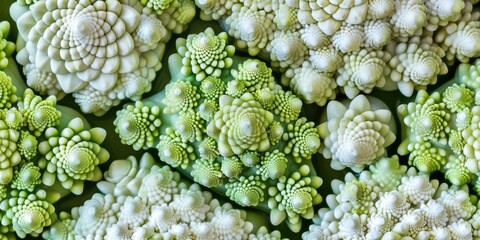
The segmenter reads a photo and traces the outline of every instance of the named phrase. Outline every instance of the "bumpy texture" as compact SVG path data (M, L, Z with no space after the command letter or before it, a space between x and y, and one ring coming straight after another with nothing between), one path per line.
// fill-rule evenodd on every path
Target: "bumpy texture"
M105 180L97 184L101 192L95 194L81 206L73 208L70 214L62 213L59 220L48 230L43 233L43 237L49 239L101 239L144 239L148 238L161 239L257 239L270 234L280 239L282 235L277 231L269 233L265 227L260 227L256 234L253 230L254 224L248 220L246 211L233 208L230 204L220 204L218 200L212 197L212 193L200 189L199 185L195 184L190 185L181 180L178 172L174 172L167 166L161 167L157 165L152 155L146 153L138 160L132 156L125 159L113 161L109 168L105 173ZM145 196L143 189L152 187L151 180L155 180L158 184L155 192L149 192ZM262 220L257 218L255 223L259 226L263 225ZM160 198L164 201L150 201L154 198Z
M122 133L120 122L127 122L131 125L154 126L148 132L160 134L153 139L161 161L184 172L201 185L215 189L240 205L255 207L268 212L269 204L276 204L277 212L285 210L283 216L270 212L276 226L285 220L293 231L299 231L301 227L301 218L312 218L313 206L320 203L322 199L315 189L321 184L314 171L311 160L321 145L320 138L314 123L300 116L303 103L296 95L289 91L285 92L274 80L271 69L264 63L258 60L241 58L230 54L234 51L233 47L227 45L225 32L215 35L212 29L208 29L204 32L190 35L185 39L177 40L178 53L169 57L169 64L172 81L167 84L165 90L135 104L141 106L144 112L151 112L155 109L160 109L161 114L146 118L130 118L136 108L129 104L118 113L115 121L117 132ZM282 193L277 197L271 196L269 201L267 193L269 188L283 189L287 176L300 182L297 187L307 189L292 193ZM134 142L129 141L130 135L119 134L123 142L139 148L152 148L146 134ZM221 66L201 63L201 61L226 62ZM200 42L216 48L199 48L200 51L195 50ZM302 180L296 177L300 172ZM332 92L327 93L327 97L331 97ZM303 170L297 173L301 165ZM155 126L155 121L162 123Z
M434 85L437 81L437 75L442 75L447 73L448 69L445 63L441 62L445 54L444 50L432 43L434 41L429 37L421 38L415 37L404 43L397 43L393 42L387 45L387 50L393 57L388 63L392 70L391 74L387 77L388 81L397 82L399 90L406 96L411 96L414 90L426 89L426 85Z
M281 83L288 86L293 78L302 79L305 87L293 90L299 95L305 95L305 89L315 89L319 83L306 78L314 74L298 76L303 61L311 64L318 73L332 73L337 76L335 89L344 91L351 100L360 92L369 93L373 87L388 90L398 89L406 96L411 96L414 90L424 89L429 85L435 84L437 76L446 74L448 69L445 64L452 65L455 60L467 62L472 58L480 56L480 12L472 7L477 1L465 0L450 0L441 2L430 0L287 0L258 1L254 0L240 0L204 1L196 0L195 4L200 8L200 18L207 20L216 19L229 34L236 39L235 46L254 56L258 55L271 61L273 66L282 72L287 80ZM324 106L323 97L319 95L318 100L306 100ZM375 55L383 61L366 61ZM356 77L354 72L367 72L371 73ZM379 57L379 51L387 53ZM387 77L383 80L382 71ZM362 64L364 69L359 69Z
M29 5L19 2L12 4L11 9L12 15L18 26L20 47L16 60L23 65L28 85L38 92L62 97L67 93L72 93L83 112L101 115L124 99L140 99L143 93L150 91L152 82L161 66L161 58L172 31L178 33L184 30L186 24L192 20L195 10L191 14L193 2L189 8L175 9L179 1L102 1L86 0L50 1L40 0ZM182 4L188 7L188 2Z
M0 239L11 239L17 236L23 238L37 237L57 220L57 214L53 204L71 192L82 194L84 181L100 181L101 173L99 168L94 169L82 168L80 172L78 167L89 164L88 160L92 160L97 165L104 162L108 159L108 152L98 145L104 141L105 131L99 128L91 129L86 121L79 118L80 114L71 109L58 105L54 95L44 99L25 86L21 78L7 76L5 72L0 71L0 79L3 88L0 92L0 97L3 101L0 107L0 131L1 135L0 162L0 223ZM58 167L47 164L46 159L62 158ZM5 71L11 72L18 71L15 65L9 63ZM45 151L49 145L62 145L51 152ZM26 89L21 97L16 95L16 88ZM62 184L53 185L52 176L54 181L57 174ZM75 130L87 129L74 136ZM68 165L69 161L78 163L76 166ZM90 154L85 155L83 150L88 150ZM62 132L62 136L56 136L58 132ZM89 144L82 140L91 141ZM101 160L95 162L96 158Z
M7 59L11 56L15 49L15 44L7 40L10 30L10 23L7 21L4 21L0 22L0 70L1 70L5 69L8 65L9 63L9 59Z
M177 39L176 46L177 44L178 53L183 57L182 61L184 65L181 72L185 75L195 74L197 80L200 81L206 78L207 76L220 77L223 68L228 68L232 65L232 61L230 57L234 54L235 49L231 45L227 45L228 36L226 33L222 33L215 37L213 30L209 28L204 32L200 33L197 35L189 35L186 40L181 38Z
M38 149L41 154L46 157L39 159L39 165L42 169L46 169L43 175L43 183L48 186L55 184L55 179L59 180L64 188L69 189L75 194L79 194L83 192L83 181L99 181L102 175L98 165L106 162L109 158L109 154L106 149L99 146L105 140L106 132L103 128L94 128L85 130L82 120L78 117L69 122L67 127L60 131L54 128L47 128L45 136L48 140L39 143Z
M12 225L14 230L19 237L24 238L29 234L35 237L40 235L44 230L44 228L50 226L56 219L55 209L51 202L47 198L47 192L43 190L39 190L31 193L23 191L19 191L13 190L8 200L3 200L0 204L0 210L5 211L5 214L2 218L2 224Z
M409 163L423 172L429 173L440 171L444 173L447 180L456 185L471 183L477 190L478 182L474 179L478 178L479 158L478 142L477 137L480 109L477 99L479 89L478 80L478 67L480 63L478 59L474 64L461 64L458 69L455 78L441 86L430 94L422 90L418 92L414 101L399 106L398 110L402 124L402 141L397 152L402 155L408 154Z
M114 125L119 126L115 130L121 137L122 143L132 145L135 150L138 150L143 147L153 147L154 137L157 137L159 133L155 128L160 126L161 122L158 116L160 112L159 108L150 108L143 106L142 102L137 102L135 106L131 105L125 110L117 111L117 120L114 121Z
M352 100L348 105L337 101L332 101L328 104L326 113L327 117L326 121L322 123L318 126L318 131L322 139L324 139L324 144L321 148L324 157L331 160L331 167L338 170L348 167L357 172L362 171L364 167L373 163L386 153L386 148L394 142L395 138L395 129L393 119L391 119L391 113L386 106L379 105L379 101L376 99L369 100L363 95L359 95Z
M365 170L357 177L350 173L346 175L344 181L336 180L332 181L333 194L327 196L328 207L320 209L308 231L302 234L302 239L356 239L365 237L369 239L399 239L403 237L422 239L443 239L447 237L462 239L473 239L478 238L478 214L476 198L470 198L468 188L449 187L446 183L441 183L437 180L432 180L426 175L419 174L414 168L408 168L398 164L398 157L388 159L384 159L371 166L371 171ZM381 167L382 173L377 172ZM385 186L385 182L392 183ZM380 174L382 178L378 178Z

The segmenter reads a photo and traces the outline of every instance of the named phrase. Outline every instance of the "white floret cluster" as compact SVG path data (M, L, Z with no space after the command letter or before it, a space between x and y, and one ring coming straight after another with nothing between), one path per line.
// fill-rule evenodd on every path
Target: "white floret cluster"
M438 180L430 180L429 176L420 174L413 168L408 168L399 164L397 156L390 158L384 158L370 167L370 171L363 171L358 178L349 173L345 177L345 181L335 180L331 182L334 193L326 197L328 208L321 208L308 231L302 234L303 239L475 239L480 237L480 213L475 196L471 197L466 186L461 188L453 186L449 187L444 183L440 184Z
M104 175L105 179L97 185L102 193L96 193L80 207L73 208L71 214L64 213L60 214L59 220L47 231L42 234L45 239L282 239L279 231L269 232L265 227L261 227L253 233L254 224L247 220L247 211L237 209L228 203L222 204L209 192L201 190L199 185L193 184L189 186L180 180L180 174L171 170L168 166L161 167L157 165L152 155L145 153L139 161L134 157L114 161Z
M26 3L16 2L12 4L10 10L19 30L17 62L22 65L28 86L41 94L54 95L59 99L71 93L83 112L102 115L112 107L118 105L123 99L138 100L145 93L151 90L152 81L156 78L156 73L162 66L161 60L167 43L173 33L182 33L195 15L196 10L192 0L177 0L168 2L164 9L153 12L149 4L143 5L147 1L131 0L112 1L78 0L54 1L40 0Z
M201 18L205 20L217 19L231 36L235 37L237 48L247 50L250 55L258 55L271 61L272 67L284 72L283 84L288 85L306 101L323 106L326 101L335 97L335 93L341 91L351 99L361 92L369 93L375 88L386 90L399 89L404 96L411 96L415 90L424 89L428 86L436 83L438 75L446 74L449 66L456 60L463 62L480 55L480 13L472 7L478 1L470 0L448 0L444 1L428 0L272 0L265 1L252 0L195 0L196 5L201 9ZM310 71L314 70L319 74L297 74ZM311 78L299 81L305 75ZM318 89L314 93L311 89Z

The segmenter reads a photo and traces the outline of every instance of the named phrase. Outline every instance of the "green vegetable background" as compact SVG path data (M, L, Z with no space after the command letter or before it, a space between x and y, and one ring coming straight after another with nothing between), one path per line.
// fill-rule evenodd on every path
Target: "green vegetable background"
M0 33L9 27L7 38L1 36L4 54L17 47L10 57L0 56L0 239L30 238L59 239L472 239L480 238L480 84L480 25L476 1L446 1L443 6L432 0L306 1L112 0L95 2L87 0L45 1L5 0L0 9ZM76 24L58 16L76 13L61 10L50 15L51 9L75 8L75 4L88 6L81 10L94 12L101 8L116 15L102 15L109 26L102 29L110 45L99 51L89 64L71 59L83 54L79 46L63 52L58 49L76 41L62 41L60 34L71 30L58 28L59 33L43 34L49 24ZM452 36L464 28L467 36L463 42Z

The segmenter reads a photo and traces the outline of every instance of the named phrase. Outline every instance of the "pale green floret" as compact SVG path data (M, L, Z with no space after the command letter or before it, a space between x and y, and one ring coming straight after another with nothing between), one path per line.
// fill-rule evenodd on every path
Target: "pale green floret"
M290 91L285 92L282 90L274 90L275 97L274 106L274 113L279 116L280 120L284 122L289 122L298 119L302 109L303 104L301 100L295 95Z
M263 89L258 89L255 91L253 93L255 100L259 102L265 110L273 110L275 106L274 102L275 100L275 95L273 91L271 89L267 88L261 88Z
M475 78L476 68L465 64L461 64L454 79L442 86L430 95L423 90L419 91L414 101L407 104L400 105L398 109L399 114L406 126L404 139L397 151L403 155L410 153L409 163L417 167L420 171L428 173L439 170L446 174L446 179L455 185L462 185L473 181L471 174L478 172L480 166L476 149L478 144L476 135L479 121L479 109L476 105L477 96L476 91L469 83L476 86L470 77ZM430 128L423 128L426 124Z
M231 74L236 81L243 82L248 91L253 93L258 90L267 88L269 89L273 89L274 83L274 79L272 75L272 71L264 62L254 59L249 59L238 65L237 69L232 69Z
M189 111L180 112L179 117L176 123L176 127L177 131L180 135L184 141L188 141L192 142L197 141L201 141L206 131L204 125L204 120L197 113L192 110L187 110Z
M41 177L40 168L34 165L32 161L28 163L23 165L20 169L16 169L14 172L14 176L12 181L11 183L11 187L20 190L26 190L32 193L36 185L40 184L42 182Z
M188 109L192 109L197 106L200 95L197 91L197 87L192 85L189 81L176 81L172 82L165 86L165 97L162 101L166 106L163 112L167 114L170 114L178 112L187 111Z
M466 165L466 161L465 156L461 155L458 156L458 157L451 155L448 157L448 161L445 167L445 178L449 180L452 184L459 186L461 186L470 182L473 174L471 173Z
M474 102L474 93L471 89L466 88L464 84L459 85L455 83L447 88L442 94L442 100L445 104L446 108L455 113L463 110L464 109L472 106Z
M76 224L76 221L71 219L71 215L65 212L61 212L57 221L46 230L42 233L42 237L47 240L73 240L75 239L74 228Z
M222 172L220 164L216 162L205 159L197 159L192 166L193 169L190 174L194 179L194 181L199 183L204 186L209 187L217 186L223 184L224 178L225 177Z
M363 42L365 42L365 35L363 31L363 26L359 25L344 24L340 28L336 33L332 35L331 40L333 46L337 49L343 53L353 52L355 51L359 51Z
M224 93L233 97L238 98L242 96L243 94L247 92L247 88L244 81L234 80L227 82L226 92Z
M310 60L311 64L318 72L323 73L334 73L342 66L343 62L343 53L336 49L331 45L324 46L315 50L309 50Z
M275 121L273 121L269 127L267 131L268 136L271 144L274 145L278 143L281 139L283 135L284 131L283 127L279 122Z
M328 36L320 30L320 29L317 24L308 24L299 30L300 34L301 32L301 37L305 44L310 50L313 49L318 49L328 45L330 42L329 36Z
M239 238L244 239L248 236L248 232L251 232L253 229L253 224L244 220L246 217L246 212L241 211L238 209L234 209L230 204L226 204L220 207L217 207L208 215L207 219L210 219L210 223L214 226L213 232L216 239L230 239Z
M0 152L0 184L8 184L12 180L13 176L13 168L21 162L21 155L19 151L17 143L20 137L20 133L16 130L10 129L7 127L4 121L0 120L0 139L1 143Z
M473 6L473 1L465 1L465 7L461 9L460 17L455 21L450 22L439 28L436 32L435 41L445 50L446 54L445 58L448 64L453 64L456 59L463 63L467 62L472 58L478 57L480 53L480 17L475 8L472 12ZM462 6L461 4L456 4L455 8Z
M178 4L175 8L175 12L173 12L172 17L178 23L181 25L186 25L192 21L196 14L196 7L194 1L188 0L177 0ZM178 34L177 29L176 27L173 31ZM183 33L183 28L182 31Z
M366 48L381 49L391 41L392 36L392 31L391 26L387 20L383 19L378 19L374 20L372 19L364 22L364 28L365 38L364 47ZM391 5L394 5L392 0L373 0L376 1L383 1L387 2L390 1Z
M160 160L174 167L179 167L185 168L189 165L189 161L194 160L195 156L193 152L193 148L184 142L180 134L172 129L168 128L165 135L161 135L160 140L157 146L159 156Z
M391 74L388 74L387 81L391 81L396 82L401 93L406 96L411 96L414 90L425 89L427 85L436 84L438 75L442 75L447 73L448 69L446 65L442 60L446 53L432 41L431 37L422 38L414 37L409 40L409 42L401 43L391 42L387 47L392 57L388 64L391 69Z
M140 17L140 21L138 26L132 35L136 47L142 52L146 52L153 49L157 47L159 41L167 35L167 31L163 25L161 20L157 18L154 14L148 15L143 15L143 13ZM127 73L129 74L120 75L127 79L129 78L137 80L137 84L141 80L146 80L137 74ZM143 87L149 88L150 84L149 85L148 79L146 86L142 84L138 84L139 89L136 91L144 91ZM131 92L136 92L135 90ZM132 90L136 88L134 87Z
M335 59L334 54L316 52L332 50L345 53L365 50L369 52L388 49L394 58L386 67L377 71L392 69L395 74L389 74L385 88L399 88L404 95L412 96L414 90L425 89L427 85L436 83L437 75L445 74L448 69L446 64L453 64L456 59L466 63L471 58L478 57L480 50L480 16L472 6L477 1L451 0L440 3L428 0L369 0L347 1L321 0L268 1L246 0L237 1L227 0L217 1L197 0L196 4L202 9L201 19L218 20L222 26L235 40L236 46L247 51L251 56L258 55L272 61L272 66L279 67L281 72L298 69L305 58L318 65L322 72L330 72L337 76L336 68L340 67L341 60ZM354 96L356 90L347 90ZM299 59L300 64L295 63Z
M408 210L410 207L410 203L408 203L405 195L398 191L394 190L390 192L386 192L382 195L379 198L375 205L377 209L377 213L381 215L391 216L394 219L400 219L408 222L406 215Z
M200 222L205 220L210 209L208 202L212 198L211 194L207 194L207 192L202 192L197 184L192 184L189 189L181 189L180 193L175 195L174 196L173 200L169 205L180 218L180 220L186 223Z
M206 137L199 143L198 148L199 156L206 159L213 160L217 158L220 154L218 150L216 141L212 138L210 137Z
M370 93L374 87L383 87L386 81L385 76L389 76L390 70L387 66L387 62L392 58L388 52L380 51L368 51L365 49L362 50L345 54L343 58L344 65L338 69L338 75L336 79L337 84L342 87L346 95L351 99L358 95L361 92Z
M472 117L470 125L462 131L462 136L465 141L464 149L463 150L463 154L467 157L468 161L473 161L477 162L477 165L480 166L480 144L479 146L480 140L480 106L474 106L471 110Z
M473 231L475 227L472 227L472 224L468 222L463 219L461 219L456 222L452 223L448 228L452 237L452 238L459 239L472 239L474 235Z
M238 4L234 4L231 10L233 12L225 18L225 25L228 26L228 34L236 37L235 45L240 49L246 49L251 56L258 55L267 45L272 40L275 27L273 20L274 14L263 11L256 11L256 9ZM203 9L198 3L201 0L196 0L198 6ZM270 1L259 1L266 4ZM204 0L205 3L209 1ZM232 2L232 1L226 0Z
M306 165L302 165L297 172L292 173L288 178L285 176L280 177L276 187L271 187L267 190L270 196L268 203L269 208L271 208L270 217L272 224L277 225L286 219L287 223L292 231L297 232L300 230L301 224L301 217L308 219L313 218L314 214L313 206L321 202L322 198L315 189L321 186L322 182L321 178L316 176L309 177L310 168Z
M166 166L161 168L155 163L155 159L148 152L138 161L133 157L129 157L125 160L117 160L110 166L111 176L120 163L128 161L131 167L125 171L129 173L117 175L120 179L107 179L98 184L102 193L97 193L81 207L72 209L72 215L61 213L56 225L42 236L47 239L63 239L67 240L78 239L218 239L246 239L253 233L254 223L247 221L247 211L233 208L231 204L221 204L210 192L202 191L199 185L187 183L180 179L179 173L171 170ZM270 233L263 227L265 218L257 214L250 217L260 229L256 232L259 238L251 237L253 239L281 239L281 234L277 231ZM270 236L275 238L261 238L261 236L266 237ZM112 188L104 188L108 185L112 185ZM150 201L156 198L160 201Z
M23 127L24 123L24 121L22 113L15 108L9 108L3 112L3 114L2 118L10 129L19 130Z
M135 150L151 148L156 140L155 138L159 136L158 128L161 124L160 116L161 112L160 108L157 106L149 107L144 105L141 101L137 101L134 105L126 105L126 107L116 113L116 118L113 123L116 126L115 131L119 136L123 144L132 145Z
M256 175L252 175L247 178L243 176L237 179L232 178L229 183L226 184L225 187L227 189L226 194L232 200L242 206L256 206L264 200L264 192L266 185L260 180L260 176Z
M464 130L466 128L470 126L470 123L472 118L472 114L470 108L464 108L464 109L460 111L456 114L455 125L456 126L458 131L460 132Z
M38 162L39 167L44 169L42 181L46 186L52 186L57 179L65 189L69 190L76 195L82 194L85 180L92 181L98 181L102 178L102 173L98 165L106 162L109 158L109 153L99 145L105 140L106 132L103 128L94 128L85 130L83 121L79 118L74 118L69 122L67 127L60 131L54 128L48 128L45 133L45 136L48 140L41 142L38 147L39 152L44 156Z
M458 74L457 74L460 81L460 82L473 89L480 89L480 60L478 59L473 63L475 64L470 64L464 63L460 64L457 70Z
M14 2L11 6L12 17L16 24L19 32L17 61L23 66L28 85L43 93L50 93L59 97L71 92L83 112L103 115L112 107L118 104L124 99L138 100L142 94L149 91L158 71L162 66L161 59L166 47L165 43L170 39L172 32L179 33L185 30L187 22L192 20L195 13L193 0L182 1L172 0L105 1L85 0L80 2L76 0L52 1L40 0L28 7ZM183 4L179 9L175 8L177 4Z
M319 2L314 5L316 7L321 7L318 9L314 9L307 11L298 11L299 18L315 18L313 22L317 24L326 35L331 35L338 31L342 24L359 24L366 20L369 1L362 0L360 1L350 2L346 5L345 2L333 1L325 1ZM301 0L288 4L291 6L302 9L311 2L307 0ZM390 14L387 9L382 9L382 11L388 11L384 15L389 16Z
M243 164L238 157L234 156L230 157L224 157L221 162L221 170L224 175L229 178L235 178L239 176L242 173L244 165Z
M171 7L176 7L177 5L177 1L175 0L140 0L141 4L147 9L152 12L156 12L159 16L160 15L167 9Z
M297 18L297 9L286 5L280 5L279 9L276 9L275 14L273 21L276 23L277 29L284 31L294 31L301 27L300 23Z
M464 147L466 143L462 136L461 131L451 130L449 134L448 144L453 151L457 154L462 154L463 150Z
M120 103L120 99L111 99L108 94L108 92L99 91L89 86L88 86L83 89L73 93L72 95L75 99L75 101L79 106L82 112L87 113L92 113L97 116L100 116L106 113L107 110L112 106L118 105ZM140 82L137 84L141 84Z
M195 2L196 6L200 8L201 12L200 16L202 20L210 20L214 19L217 20L223 16L228 13L230 13L230 8L233 6L230 6L234 3L228 0L195 0Z
M287 145L285 146L284 151L287 154L292 154L293 158L297 163L301 163L305 159L311 159L312 155L317 152L321 144L319 135L314 123L312 122L307 122L306 118L302 117L293 124L288 124L286 132L282 138L287 141Z
M417 205L428 202L434 196L437 187L439 183L435 180L430 181L428 175L410 175L406 174L409 175L402 178L401 183L398 187L398 191L402 192L406 196L408 201L412 203L413 205Z
M12 191L12 196L7 200L3 200L0 204L0 209L6 213L2 218L2 224L12 224L14 230L19 237L24 238L29 234L36 238L38 236L43 232L44 228L50 226L54 221L55 223L57 217L55 213L55 209L51 202L47 199L52 198L46 195L48 194L44 190L40 190L35 193L30 193L23 191Z
M149 216L150 209L146 202L141 198L137 196L133 197L131 196L127 196L123 204L120 208L120 211L118 215L118 222L125 224L128 228L133 229L131 228L139 227L144 224L147 220Z
M261 157L259 153L255 151L247 151L239 155L239 158L242 163L246 166L248 167L252 167L256 165L260 160Z
M225 93L226 87L226 83L219 78L208 76L201 82L200 89L201 92L203 97L207 100L215 100Z
M74 234L82 236L91 236L92 238L96 235L105 236L106 232L106 229L108 226L117 222L117 214L121 206L121 202L117 202L115 195L109 194L103 195L99 193L95 193L92 198L84 202L84 203L79 209L71 213L76 215L75 218L77 222L74 229Z
M219 109L219 103L218 105L217 101L211 100L206 100L201 104L200 104L198 112L201 118L207 121L211 121L213 119L214 115Z
M128 225L123 223L116 223L106 229L105 239L127 239L131 238L133 234Z
M207 134L218 141L218 147L219 151L222 156L231 156L235 154L241 154L247 150L258 151L266 151L270 146L270 144L267 133L268 126L273 122L273 114L263 109L260 103L255 100L252 94L246 93L240 98L233 98L224 95L220 100L220 110L216 112L213 120L207 125Z
M253 174L262 179L265 189L276 186L282 176L293 174L288 168L296 169L305 164L310 170L303 177L308 178L316 175L313 169L311 156L318 150L320 141L317 129L303 118L299 120L303 103L293 92L286 92L273 80L272 71L265 63L236 56L231 57L237 67L233 70L227 68L221 69L221 77L207 74L203 80L197 81L193 73L186 77L181 69L188 65L184 62L188 51L187 39L179 40L177 53L170 56L169 63L172 79L165 89L149 98L141 100L148 106L156 105L163 109L162 126L156 128L161 136L155 140L161 161L177 168L183 168L182 173L190 175L193 180L204 186L211 187L217 192L225 196L227 189L225 185L233 178L238 179L243 176L246 180ZM175 213L164 212L165 219L156 214L155 225L166 223L164 233L172 226L182 237L189 235L184 230L188 229L188 224L179 223L174 219ZM200 236L192 232L199 239L209 239L215 234L211 227L203 226L204 230ZM255 208L264 211L269 210L267 198L256 200ZM118 188L119 192L132 192L137 184L133 183L127 187ZM290 226L300 228L301 213ZM236 235L226 227L224 233L230 236ZM319 204L321 200L313 200L311 206ZM277 225L284 221L285 217L278 220ZM111 189L111 185L102 186L102 188ZM317 195L316 189L312 188L312 194ZM125 228L117 224L116 230ZM180 235L174 234L164 238ZM284 152L287 147L288 154Z
M363 171L358 177L348 172L344 181L336 180L332 181L333 194L327 196L328 207L320 209L314 220L314 225L310 226L309 231L303 234L303 239L307 240L313 237L321 237L321 239L347 239L346 237L353 237L371 239L428 239L432 237L436 239L445 239L445 236L455 236L452 229L456 227L455 233L470 236L462 239L477 239L479 231L478 217L472 215L479 212L476 207L478 201L477 197L469 194L467 186L460 187L456 186L449 187L446 183L441 183L435 179L430 180L428 175L424 175L418 172L412 167L401 176L401 180L392 185L393 189L384 189L372 177L373 173L367 170ZM398 159L391 158L392 164L398 166ZM459 221L467 223L460 228L458 226ZM363 208L360 214L355 212ZM399 168L405 169L405 165Z
M404 117L403 123L410 128L411 133L418 137L416 139L425 141L432 140L438 141L443 144L447 144L447 135L450 130L448 123L450 116L446 108L445 103L441 102L440 98L441 98L440 94L436 92L429 96L426 91L422 90L418 92L415 102L407 104L400 105L398 109L399 114Z
M391 17L390 22L393 28L393 35L397 37L401 37L405 38L416 34L426 24L427 14L427 9L423 3L423 1L413 0L406 0L395 4L395 9Z
M259 228L256 234L251 233L248 237L248 239L253 240L286 240L286 238L282 238L281 236L281 232L277 230L276 230L272 232L268 232L267 228L263 226Z
M369 185L362 181L354 180L346 183L341 189L341 193L336 196L336 200L341 204L346 204L350 207L348 207L352 213L361 214L371 214L373 210L374 204L373 200L377 197L377 195L374 190L372 186Z
M222 70L231 66L233 62L231 58L235 52L235 48L231 45L227 45L228 39L228 35L225 33L220 33L219 35L215 35L212 29L208 28L207 30L195 35L189 35L186 40L184 39L178 39L176 43L179 54L183 57L182 62L184 65L180 71L185 75L195 74L196 80L200 81L204 80L207 76L220 77Z
M457 21L460 16L462 11L466 5L463 0L449 0L442 3L436 2L438 1L429 0L424 2L427 9L430 14L428 19L428 23L426 26L427 29L434 30L440 26L444 26L453 21Z
M405 174L407 170L407 166L403 165L400 165L398 156L395 155L389 158L387 157L380 158L374 165L370 165L369 169L371 173L371 178L378 183L379 186L385 191L391 191L395 189L400 184L400 180Z
M363 95L358 95L352 100L346 103L342 103L337 101L332 101L328 103L326 112L327 118L325 122L321 123L318 127L318 132L324 143L320 150L325 158L332 159L330 166L338 171L348 167L357 172L362 171L367 165L371 165L385 154L386 148L395 141L394 129L394 125L390 110L377 99L373 98L368 98Z
M300 37L300 34L297 32L275 32L274 37L269 45L267 45L267 49L270 53L271 65L274 67L278 67L284 69L291 67L295 68L301 66L305 59L308 52L307 48Z
M3 21L1 22L0 23L0 70L7 68L9 61L8 59L12 54L15 50L15 44L7 40L10 30L10 23L7 21Z
M5 72L1 71L0 72L0 108L10 108L14 102L15 103L17 100L17 96L15 95L16 91L16 87L12 84L12 80Z
M457 190L459 191L452 190L448 190L450 191L445 191L441 193L439 200L443 204L445 208L451 215L449 221L450 223L455 222L461 219L470 219L477 209L472 203L469 195L467 191Z
M28 125L28 130L38 137L48 128L58 125L60 121L61 113L60 111L56 109L56 103L57 101L55 96L50 96L44 100L39 96L35 95L31 89L26 89L23 95L23 100L18 103L18 109L23 115L24 120L27 127Z
M27 64L25 67L26 82L28 86L32 88L36 92L42 95L55 95L59 99L63 98L65 94L62 89L54 73L48 72L44 70L38 69L32 64Z
M322 106L326 104L327 100L333 100L336 96L337 89L337 84L333 78L327 74L323 73L319 73L309 62L304 62L301 67L297 68L293 71L293 75L290 81L290 87L298 96L302 98L306 104L316 103L317 105ZM289 75L289 72L287 71L286 75Z
M272 152L266 152L265 155L257 166L257 174L259 174L264 181L268 179L277 179L284 175L287 168L288 159L286 158L284 153L277 149Z
M150 206L167 204L173 200L173 196L179 192L179 188L178 184L180 181L180 176L177 172L173 172L168 166L158 167L160 166L153 166L150 171L141 181L140 186L138 190L138 196L146 200ZM136 158L132 160L137 161Z
M427 173L431 173L440 170L444 164L446 164L447 158L446 160L447 153L444 149L435 147L429 142L411 142L407 148L410 153L409 158L409 165L412 165L416 167L421 171Z

